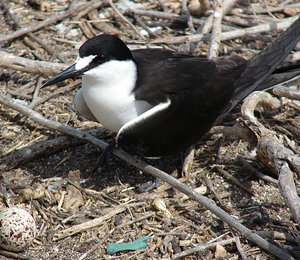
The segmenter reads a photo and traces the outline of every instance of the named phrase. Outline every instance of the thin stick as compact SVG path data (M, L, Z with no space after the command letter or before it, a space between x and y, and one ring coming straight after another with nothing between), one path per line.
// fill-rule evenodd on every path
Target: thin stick
M77 234L86 230L88 230L96 227L102 225L104 221L111 219L113 216L118 214L126 210L128 208L122 204L111 209L108 214L93 219L77 225L72 226L66 229L62 230L57 233L53 239L53 241L57 241L72 235Z
M212 249L216 247L218 243L220 245L225 245L230 244L236 241L235 240L234 238L229 238L231 239L228 239L212 243L208 244L202 244L195 247L173 255L173 259L177 259L185 256L190 255L196 252L208 250L206 249Z
M94 199L99 200L102 202L111 206L112 206L114 205L110 203L102 198L98 196L93 194L85 189L81 187L77 184L69 179L66 179L69 184L72 185L79 190L84 193L88 195L89 196L93 197ZM101 193L100 193L101 195L103 194Z
M238 250L243 260L247 260L248 259L244 251L243 250L242 246L241 245L240 238L237 236L233 237L235 238L235 242Z
M187 0L183 0L182 3L182 9L185 14L187 18L187 23L190 30L192 34L196 33L196 31L193 25L192 17L191 16L189 11L187 7Z
M116 7L113 3L113 1L111 0L109 0L109 4L122 20L126 23L138 34L141 39L146 40L146 39L133 24L124 16L122 14Z
M243 185L233 176L221 168L222 167L216 166L217 170L227 178L233 182L238 186L243 189L247 192L253 196L254 196L253 191L248 188Z
M211 200L203 196L186 185L180 182L168 174L152 166L151 166L140 160L119 149L114 149L113 154L144 172L152 175L157 178L160 178L191 198L195 200L219 217L229 225L238 231L251 241L272 254L283 260L290 260L295 259L287 252L286 252L281 248L272 244L250 230L220 208ZM104 149L109 145L87 133L61 124L47 119L38 113L25 107L17 102L16 100L9 99L0 92L0 103L10 107L29 117L36 122L48 128L68 134L81 139L103 149Z
M284 162L280 170L278 181L278 186L280 191L284 198L287 205L291 211L295 219L298 223L299 225L300 221L300 198L298 197L296 188L293 176L293 172L290 169L287 162Z
M77 14L77 16L72 20L75 21L79 21L80 19L81 18L85 16L90 12L94 10L96 10L101 7L104 3L104 1L96 1L96 2L91 4L85 9ZM65 31L62 33L66 35L75 25L76 24L71 24L64 30Z
M59 88L50 94L46 96L42 97L38 98L40 99L35 99L30 105L31 110L32 109L40 104L41 104L58 95L67 91L71 91L72 90L76 87L81 83L81 80L77 80L63 87Z
M137 23L148 33L151 38L158 38L158 35L150 30L142 20L139 16L134 14L133 16Z
M217 0L215 2L215 8L213 16L213 21L212 32L209 46L208 55L207 55L209 59L216 57L218 57L219 50L219 46L221 41L220 37L221 33L221 23L223 16L223 5Z
M240 162L253 173L261 179L265 181L270 182L276 185L278 185L278 181L274 178L273 178L270 176L264 174L260 172L253 167L251 165L247 160L240 156L237 157Z
M107 241L107 240L110 236L115 230L114 228L108 232L101 240L90 249L79 257L79 260L83 260L84 259L89 255L95 251L99 246L103 245L104 242Z

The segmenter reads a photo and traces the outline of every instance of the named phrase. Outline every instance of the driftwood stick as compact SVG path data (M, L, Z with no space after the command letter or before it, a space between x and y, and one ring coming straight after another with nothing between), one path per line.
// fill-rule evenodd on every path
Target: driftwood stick
M218 5L219 7L212 14L208 16L203 27L199 27L197 31L199 37L198 46L204 40L199 38L204 37L213 29L212 35L213 39L209 38L212 36L208 35L208 40L212 41L209 47L211 49L218 49L221 39L220 40L221 34L221 21L223 18L223 16L229 12L231 8L236 1L237 0L225 0L222 2L222 6L220 6L219 5L218 1L216 1L216 5ZM214 52L214 54L210 54L210 50L207 57L213 57L213 55L218 56L218 52ZM201 1L201 5L204 4L205 1ZM217 44L213 44L214 41ZM214 16L218 16L219 17L214 17Z
M245 99L241 108L241 114L242 118L246 120L254 126L255 125L260 127L266 131L270 131L271 135L272 134L276 133L263 127L261 123L259 123L257 119L254 115L254 111L258 104L262 104L263 106L274 110L274 109L278 109L280 106L280 101L276 98L270 95L269 93L260 91L254 91Z
M176 22L177 21L183 22L187 22L187 17L181 15L170 13L165 12L148 10L133 9L129 9L125 11L125 13L138 15L141 16L147 16L153 18L158 18L172 21ZM199 19L193 18L192 19L192 23L196 25L200 25L204 24L204 21Z
M216 126L212 127L208 133L211 134L220 134L220 133L228 135L234 135L242 138L252 145L256 143L256 141L257 141L255 136L252 132L245 128L237 122L235 125L231 126Z
M64 64L48 62L44 61L39 61L33 60L26 58L19 57L4 51L0 51L0 67L11 69L18 71L21 71L45 76L49 76L57 74L68 67L68 65Z
M289 149L284 146L281 141L280 141L274 136L268 135L264 135L261 139L257 147L257 154L262 163L278 176L284 163L288 162L289 164L298 175L300 171L300 160L299 156Z
M284 97L295 100L300 100L300 92L299 90L295 90L290 88L279 85L280 86L276 86L272 91L276 96Z
M221 30L221 23L223 16L223 5L217 1L215 1L215 7L213 17L212 33L211 35L208 53L207 57L210 59L213 58L218 57L220 40Z
M285 147L272 131L267 129L254 117L253 113L256 106L259 102L263 102L265 105L278 107L278 100L274 99L269 93L263 92L252 92L245 100L242 106L241 111L242 117L249 122L249 127L255 131L259 137L259 142L257 146L257 155L263 164L279 176L278 185L288 207L289 207L297 222L300 223L300 199L297 195L296 187L293 181L293 174L290 167L298 174L300 174L300 160L299 156L289 149Z
M290 209L297 222L300 223L300 198L298 197L296 187L294 181L293 172L291 171L287 162L284 162L281 168L279 173L278 184L279 189L284 198L287 205Z
M285 260L290 259L290 260L294 259L291 255L278 246L276 246L254 233L216 205L213 201L198 193L186 185L180 182L168 174L154 167L147 164L139 159L133 157L127 153L116 148L113 152L118 157L146 173L150 174L157 178L161 179L168 183L172 186L190 197L190 198L195 200L218 216L225 222L245 236L248 239L262 248L281 259ZM9 99L0 92L0 103L10 107L29 117L36 122L44 126L53 130L58 131L80 138L85 141L93 144L102 149L104 149L109 145L104 142L96 138L89 134L47 119L40 115L40 114L21 105L17 101Z
M240 29L222 33L221 36L221 40L228 40L241 37L247 36L253 34L265 32L274 31L281 31L289 27L298 17L290 17L278 23L270 23L251 27L243 29Z
M185 157L182 167L182 176L186 176L191 173L191 168L193 163L195 151L195 145L192 145L186 150Z
M225 32L221 33L221 41L233 39L250 35L258 33L260 33L272 31L280 31L285 29L291 25L297 18L295 15L295 17L291 17L286 19L281 19L284 20L278 23L270 23L247 28L243 29L238 29L233 31ZM189 42L193 42L206 41L210 40L211 36L211 35L196 34L188 36L168 37L157 39L151 40L150 43L153 44L164 44L162 43L171 44L177 44Z
M242 27L248 27L255 26L259 24L257 21L254 21L251 19L252 20L248 19L243 19L240 17L230 16L226 16L222 19L225 21L230 22Z
M34 97L31 95L25 94L20 92L9 89L6 89L5 91L13 96L21 97L26 99L30 100ZM64 103L68 102L70 101L58 99L52 98L50 96L50 100L48 97L38 97L37 99L38 103L41 99L42 102L49 101L49 102Z

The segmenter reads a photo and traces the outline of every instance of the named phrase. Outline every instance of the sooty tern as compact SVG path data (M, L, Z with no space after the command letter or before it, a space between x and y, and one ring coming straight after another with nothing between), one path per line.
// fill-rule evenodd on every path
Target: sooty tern
M81 46L75 63L45 83L45 87L75 76L82 76L82 87L76 94L74 100L75 106L79 113L89 119L100 122L103 126L117 133L116 140L117 145L130 153L150 157L156 157L172 154L182 150L197 142L213 125L216 121L222 117L249 94L254 90L267 88L297 75L299 71L288 71L284 69L276 69L298 42L300 38L300 17L284 32L268 46L249 60L237 56L209 59L202 58L161 49L142 49L130 51L124 42L115 36L103 34L90 39Z

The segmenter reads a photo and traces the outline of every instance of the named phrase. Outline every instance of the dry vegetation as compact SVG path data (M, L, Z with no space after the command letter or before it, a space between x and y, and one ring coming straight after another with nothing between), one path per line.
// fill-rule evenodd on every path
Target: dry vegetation
M215 259L277 259L274 255L262 249L197 202L166 184L149 193L138 194L138 187L154 178L113 155L109 167L97 172L92 172L101 151L93 145L47 128L7 106L0 104L0 145L1 155L0 210L15 204L28 210L35 218L39 231L34 243L24 253L16 254L0 251L1 259L102 259ZM228 55L234 52L245 57L251 57L279 34L268 27L259 30L258 25L288 21L300 13L300 4L294 1L268 0L228 2L234 5L225 10L209 1L210 6L200 14L187 7L191 2L173 0L129 1L79 1L0 0L1 33L0 68L0 91L9 99L15 99L22 105L34 110L49 120L92 133L102 140L110 142L114 135L97 124L92 123L77 115L72 104L73 97L80 84L79 80L65 83L38 91L38 87L48 78L66 66L57 64L75 61L79 46L89 38L103 32L117 35L123 39L131 49L151 47L165 48L206 57L210 48L210 55ZM290 160L256 157L255 152L249 150L250 143L233 135L210 134L204 137L196 144L190 174L182 173L183 154L146 162L181 180L192 188L196 188L244 225L261 236L284 246L296 259L300 259L299 216L296 208L290 211L278 187L277 180L280 173L276 167L277 160L291 175L289 181L299 189L300 184L295 173L299 171L300 104L297 81L290 84L295 90L294 96L281 98L281 106L272 110L260 108L255 114L260 120L259 126L280 139L279 151L288 150ZM106 250L109 243L127 243L146 236L153 237L147 241L147 248L108 255ZM212 25L223 30L220 46L209 38ZM222 121L222 125L232 126L239 114L240 106ZM225 15L221 25L211 19L214 8ZM31 60L53 62L46 70L45 64L38 63L30 64ZM186 251L200 245L204 248L192 252ZM261 180L254 172L265 174ZM285 96L279 87L277 96ZM295 48L294 60L300 45ZM249 130L256 131L250 122ZM166 208L157 206L165 203ZM3 56L9 53L15 56ZM262 141L262 135L256 139ZM21 57L27 60L17 60Z

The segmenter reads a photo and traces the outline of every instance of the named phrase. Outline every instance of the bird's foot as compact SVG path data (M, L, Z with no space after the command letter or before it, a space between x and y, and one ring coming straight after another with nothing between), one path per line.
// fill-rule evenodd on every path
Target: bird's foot
M150 183L139 187L139 190L141 193L153 191L152 190L159 187L159 178L157 178L152 182Z
M115 140L109 144L104 150L98 160L97 159L96 165L93 171L93 173L97 171L97 172L101 172L104 167L108 167L109 163L109 160L112 152L116 145L116 141Z

